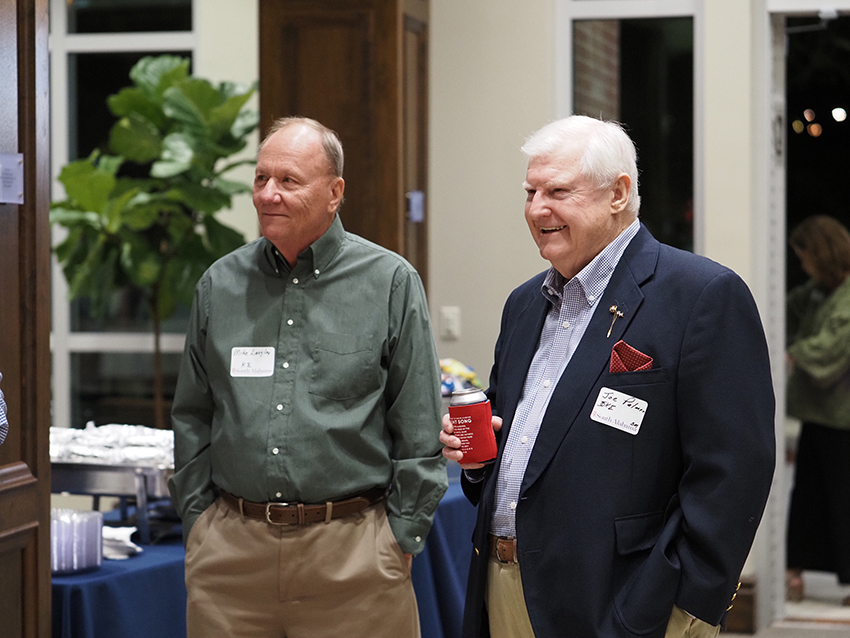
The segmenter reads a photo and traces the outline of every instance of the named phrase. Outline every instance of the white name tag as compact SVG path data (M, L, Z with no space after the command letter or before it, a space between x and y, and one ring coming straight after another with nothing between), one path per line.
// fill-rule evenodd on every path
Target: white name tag
M231 359L230 372L232 377L268 377L273 375L275 359L275 348L271 347L234 347L231 351Z
M591 419L614 428L633 435L637 435L646 412L648 402L610 388L602 387L591 413Z

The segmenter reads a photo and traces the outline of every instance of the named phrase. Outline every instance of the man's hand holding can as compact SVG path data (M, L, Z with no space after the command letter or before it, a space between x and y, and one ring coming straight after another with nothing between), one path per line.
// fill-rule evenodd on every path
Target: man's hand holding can
M449 414L444 414L442 421L442 429L439 438L444 447L442 452L445 458L459 463L462 469L466 470L477 469L485 466L485 464L476 462L472 463L467 462L463 462L462 441L456 436L454 436L454 428L451 422ZM502 426L502 418L497 416L491 416L492 432L498 432Z

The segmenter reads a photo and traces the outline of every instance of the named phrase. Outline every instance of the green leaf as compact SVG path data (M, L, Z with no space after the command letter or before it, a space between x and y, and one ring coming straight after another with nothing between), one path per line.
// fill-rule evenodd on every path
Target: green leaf
M161 256L143 239L136 237L131 238L125 237L121 247L121 266L133 284L141 288L147 287L157 282L159 278L162 266Z
M207 241L210 250L215 260L231 252L245 243L244 237L237 231L221 223L211 216L204 216L203 223L206 231Z
M256 110L243 109L235 119L230 132L233 137L237 139L241 139L248 134L255 130L259 124L259 114Z
M53 205L50 210L49 217L51 224L58 224L65 227L70 228L78 226L88 226L94 229L99 229L101 225L99 215L89 211L83 211L61 207Z
M147 120L160 130L166 126L166 118L162 112L161 105L154 101L144 92L140 89L135 87L127 87L112 95L107 98L107 103L110 110L115 116L120 118L134 114Z
M179 85L172 87L165 91L164 96L163 111L167 116L176 120L184 125L187 131L200 138L209 137L209 128L207 118L209 111L218 103L219 99L217 94L208 83L186 80ZM211 93L206 92L200 86L206 86ZM209 100L215 100L211 104Z
M249 100L254 91L240 95L234 95L229 97L222 103L211 109L208 119L212 138L218 141L224 134L229 133L244 104Z
M122 223L132 230L144 230L159 222L163 215L174 215L183 213L183 209L180 204L172 200L165 194L138 193L128 204L122 212Z
M156 303L159 316L161 320L169 317L174 313L176 306L172 285L172 282L169 277L164 277L160 283Z
M128 203L136 194L133 190L129 190L117 197L109 201L104 212L107 220L106 230L110 233L115 234L120 227L122 222L122 214Z
M218 190L231 196L233 195L240 194L252 193L252 187L244 183L222 179L223 178L216 178L212 183Z
M105 209L110 193L115 185L115 179L114 175L100 169L93 164L91 157L66 164L60 172L59 180L64 186L69 198L84 210L100 213Z
M173 214L168 216L167 232L174 242L184 242L188 232L194 224L192 216L181 209L179 214ZM182 251L182 243L181 248Z
M169 193L173 198L177 198L186 204L190 209L206 213L213 213L231 204L231 197L226 193L212 185L207 185L186 181L175 182L175 188Z
M165 137L161 154L162 160L155 162L151 168L151 175L155 177L167 178L176 176L190 168L194 155L192 144L192 138L186 133L172 133Z
M131 161L141 164L145 164L158 158L162 150L162 144L158 129L150 121L136 113L132 113L115 123L110 132L109 144L111 149Z
M161 102L163 94L167 89L188 76L189 60L184 58L166 55L153 57L147 56L138 61L130 71L130 77L138 87L157 102Z

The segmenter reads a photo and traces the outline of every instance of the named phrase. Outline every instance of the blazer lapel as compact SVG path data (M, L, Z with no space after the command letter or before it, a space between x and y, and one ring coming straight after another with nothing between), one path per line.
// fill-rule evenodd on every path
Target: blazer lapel
M612 347L624 334L643 302L643 295L640 286L654 273L660 245L643 226L631 241L612 276L579 345L560 379L544 416L523 480L522 492L534 483L552 459L588 400L595 400L590 394L600 375L607 369ZM612 315L608 309L615 304L622 315L611 327ZM607 337L610 326L611 334Z
M500 392L504 389L506 393L503 398L501 415L506 426L501 435L501 441L506 441L515 410L521 397L526 375L536 351L549 306L548 302L541 292L539 285L535 285L530 292L531 297L526 306L520 313L508 338L503 346L506 350L499 360L511 362L506 370L504 364L499 371L500 376L499 383Z

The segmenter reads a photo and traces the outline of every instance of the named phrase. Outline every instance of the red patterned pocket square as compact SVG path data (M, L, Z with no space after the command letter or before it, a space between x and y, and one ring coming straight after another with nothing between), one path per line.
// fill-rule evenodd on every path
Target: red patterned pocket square
M621 339L613 346L609 369L610 373L616 373L647 370L652 368L653 359L630 346Z

